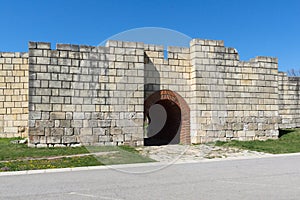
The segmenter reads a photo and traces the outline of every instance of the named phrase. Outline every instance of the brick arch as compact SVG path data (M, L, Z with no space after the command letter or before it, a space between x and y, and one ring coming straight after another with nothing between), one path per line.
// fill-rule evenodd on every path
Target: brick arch
M185 144L189 144L191 143L190 132L190 109L188 105L184 99L177 93L173 91L169 90L160 90L150 95L144 102L144 115L146 118L149 114L149 111L152 105L153 105L160 102L172 102L172 103L177 105L180 110L181 119L180 132L180 143Z

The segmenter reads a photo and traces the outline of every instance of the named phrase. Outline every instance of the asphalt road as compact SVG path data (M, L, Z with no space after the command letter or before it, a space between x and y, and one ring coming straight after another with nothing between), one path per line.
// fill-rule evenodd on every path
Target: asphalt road
M32 200L51 199L70 199L75 200L79 199L120 200L126 199L130 200L145 199L195 199L199 200L228 199L232 200L259 199L269 200L284 199L300 199L300 155L290 156L252 159L219 161L194 163L174 164L162 169L156 170L163 165L156 164L148 166L137 166L103 169L98 169L79 171L7 176L0 176L0 199L6 200L13 199L28 199Z

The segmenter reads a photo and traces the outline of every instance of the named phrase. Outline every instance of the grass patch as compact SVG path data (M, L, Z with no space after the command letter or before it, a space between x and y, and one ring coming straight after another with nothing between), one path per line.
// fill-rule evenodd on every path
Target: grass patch
M86 166L108 165L119 164L140 163L151 162L155 161L145 156L140 155L136 149L132 147L128 146L99 146L79 147L39 148L30 148L25 144L12 144L11 141L21 138L0 138L0 171L12 171L27 170L59 168L79 167ZM108 152L109 154L100 155L94 156L87 156L64 158L60 158L50 159L50 157L55 156L65 156L90 153L95 153L98 152Z
M14 161L10 162L0 163L0 172L3 171L11 171L32 170L43 169L64 168L80 167L85 166L95 166L102 165L102 163L98 161L95 157L91 156L86 156L82 157L64 158L59 159L47 160L48 159L39 160L19 161Z
M300 152L300 129L288 129L284 130L281 130L279 135L281 136L280 138L276 140L257 141L239 141L221 142L217 142L216 145L219 146L224 146L235 147L254 151L270 153L274 154L293 153Z
M87 153L88 153L88 150L84 147L71 147L49 148L30 148L25 144L11 144L11 141L14 140L21 139L19 138L1 138L0 141L0 161L10 160L14 160L22 158L30 158L45 157L52 156L71 155Z

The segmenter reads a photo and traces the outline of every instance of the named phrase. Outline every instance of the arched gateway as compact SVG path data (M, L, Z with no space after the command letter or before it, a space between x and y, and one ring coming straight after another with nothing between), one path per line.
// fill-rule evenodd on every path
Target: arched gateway
M189 107L185 101L180 95L175 92L168 90L162 90L154 93L147 98L144 103L144 116L145 120L148 120L150 124L152 120L159 120L159 118L155 118L155 116L150 116L150 108L156 104L160 105L165 109L167 117L163 127L155 134L152 136L144 139L144 145L148 146L153 145L157 145L176 144L180 143L185 144L190 144L190 111Z

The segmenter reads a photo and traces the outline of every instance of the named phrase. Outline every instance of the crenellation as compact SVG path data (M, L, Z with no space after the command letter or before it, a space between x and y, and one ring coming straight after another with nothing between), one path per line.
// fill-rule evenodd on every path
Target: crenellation
M38 42L37 41L36 46L37 49L41 49L50 50L51 48L51 43L45 42Z

